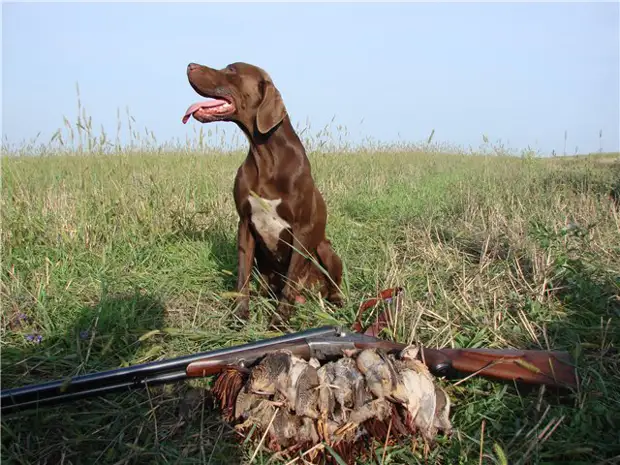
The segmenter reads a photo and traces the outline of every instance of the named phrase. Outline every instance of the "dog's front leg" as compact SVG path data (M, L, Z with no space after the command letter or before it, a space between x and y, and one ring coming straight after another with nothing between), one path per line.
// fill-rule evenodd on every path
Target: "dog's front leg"
M249 219L250 218L246 217L239 220L237 244L238 244L238 272L236 290L240 295L236 301L236 308L235 312L237 316L245 320L249 319L249 285L255 252L255 238L250 230Z
M342 262L340 258L335 252L329 240L326 239L321 242L317 248L317 253L328 275L323 277L326 283L328 291L327 300L340 308L343 304L343 296L340 289L342 278Z
M308 262L311 249L304 238L295 237L293 240L293 248L279 304L276 313L272 319L272 324L276 324L276 322L286 322L289 318L296 300L300 294L296 287L304 277L303 275L308 272Z

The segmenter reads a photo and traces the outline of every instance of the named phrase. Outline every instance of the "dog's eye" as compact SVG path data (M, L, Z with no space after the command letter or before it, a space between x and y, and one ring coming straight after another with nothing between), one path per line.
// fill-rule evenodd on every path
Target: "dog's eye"
M236 72L236 70L234 66L230 65L229 64L226 68L227 71L230 72L234 72L232 73Z

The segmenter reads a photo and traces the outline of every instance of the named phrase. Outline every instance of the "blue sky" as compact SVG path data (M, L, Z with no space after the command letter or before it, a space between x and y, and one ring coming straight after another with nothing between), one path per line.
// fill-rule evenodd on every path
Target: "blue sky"
M185 71L189 61L220 67L239 60L266 68L280 90L294 123L310 120L316 130L333 119L347 127L354 136L385 140L424 140L434 127L437 140L465 146L480 146L483 133L516 149L530 146L545 153L563 151L565 129L568 133L567 153L599 150L599 130L603 130L603 150L620 150L619 3L585 3L375 3L263 3L56 3L3 4L3 136L16 143L40 133L43 141L62 125L63 115L75 121L77 102L75 84L79 82L82 100L97 127L102 123L109 133L115 132L117 108L129 108L139 127L149 127L161 141L192 134L197 122L180 123L185 109L198 98L188 84Z

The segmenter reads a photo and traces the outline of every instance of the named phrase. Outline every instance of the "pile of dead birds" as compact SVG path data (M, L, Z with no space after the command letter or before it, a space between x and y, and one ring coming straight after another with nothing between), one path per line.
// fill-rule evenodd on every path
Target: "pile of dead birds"
M418 348L411 346L396 354L370 349L347 353L337 360L322 364L317 359L304 360L284 350L269 354L253 367L246 369L228 369L219 376L212 391L218 400L225 420L234 423L236 430L263 443L270 450L289 457L311 449L318 444L327 444L347 463L352 463L369 452L373 442L393 444L404 438L420 436L430 445L439 431L449 435L451 430L449 396L437 384L425 365L417 359ZM329 454L320 454L320 447L314 447L316 454L304 455L304 460L322 459L330 463Z

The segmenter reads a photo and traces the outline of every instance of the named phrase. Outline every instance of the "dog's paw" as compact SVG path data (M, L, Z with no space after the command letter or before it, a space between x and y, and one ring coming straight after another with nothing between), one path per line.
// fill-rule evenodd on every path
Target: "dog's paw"
M343 307L345 302L344 300L344 296L339 292L332 294L327 298L328 302L334 306L338 308L342 308Z
M288 303L284 301L281 301L278 306L275 312L272 316L270 320L269 326L276 329L280 329L284 327L289 321L294 309L294 305Z
M244 320L248 320L250 316L249 311L249 299L245 298L246 299L241 299L236 302L234 313L239 319Z

